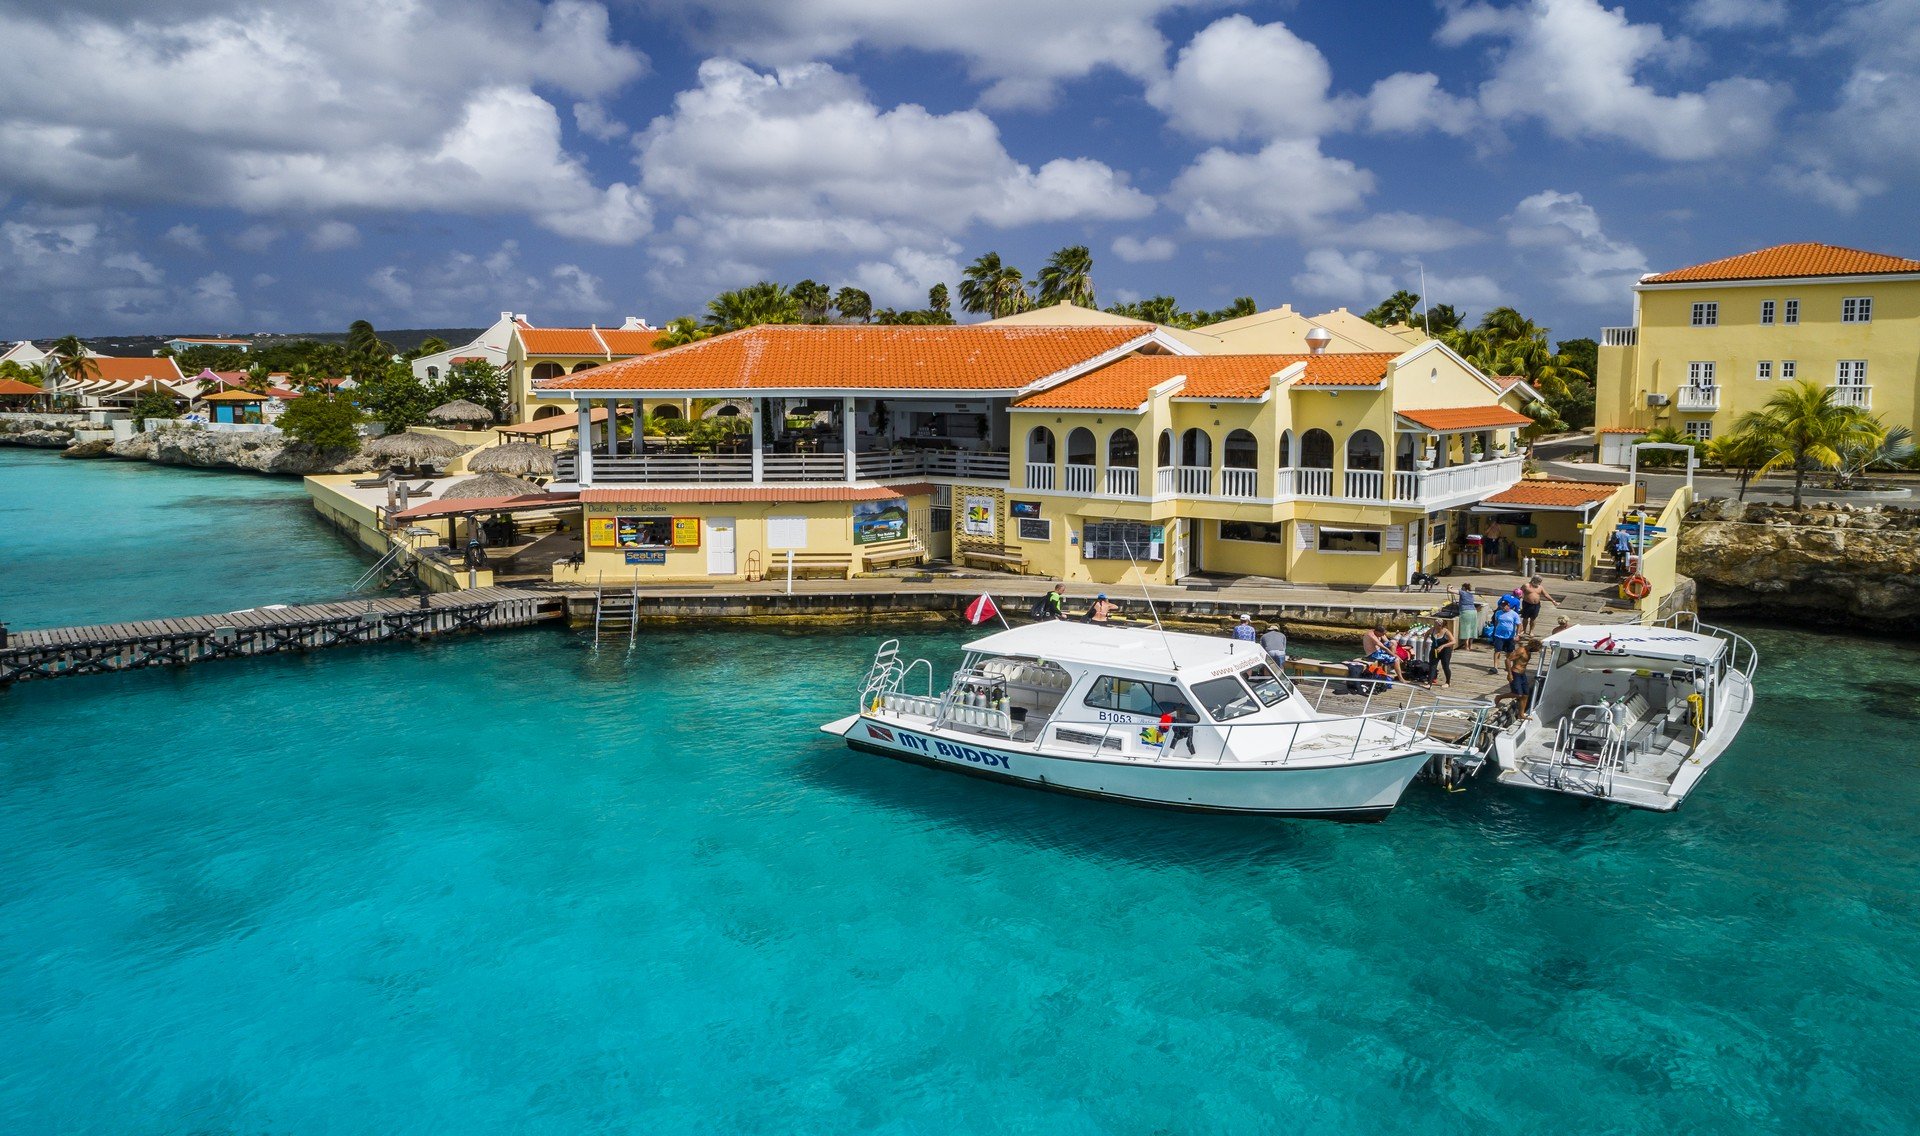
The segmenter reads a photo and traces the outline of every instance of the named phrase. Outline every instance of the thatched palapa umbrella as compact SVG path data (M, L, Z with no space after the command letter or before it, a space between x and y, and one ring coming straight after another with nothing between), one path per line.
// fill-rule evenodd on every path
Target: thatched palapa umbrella
M363 452L369 457L381 462L388 462L412 466L431 465L443 465L463 455L471 448L440 437L407 431L402 433L385 435L375 439L366 446Z
M446 504L456 504L463 500L502 498L545 494L545 490L529 481L495 472L489 472L466 478L448 486L441 494L441 503Z
M476 473L497 473L521 477L534 476L551 478L555 472L554 452L541 445L523 442L514 442L486 448L474 455L468 462L469 469Z
M491 424L494 419L493 411L467 400L456 400L437 407L428 412L427 417L433 421L457 428L472 428Z

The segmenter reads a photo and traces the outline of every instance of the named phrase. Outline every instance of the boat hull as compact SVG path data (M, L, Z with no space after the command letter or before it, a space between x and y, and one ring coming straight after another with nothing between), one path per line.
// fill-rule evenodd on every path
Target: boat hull
M1365 822L1382 821L1430 758L1426 751L1393 753L1380 758L1323 766L1180 766L1079 758L994 746L979 738L956 739L906 728L896 723L857 715L822 728L844 739L851 748L925 766L1038 789L1141 806L1187 811Z

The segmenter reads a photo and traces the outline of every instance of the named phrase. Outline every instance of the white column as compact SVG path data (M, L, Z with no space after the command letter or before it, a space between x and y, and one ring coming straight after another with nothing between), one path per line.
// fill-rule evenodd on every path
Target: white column
M753 398L750 402L751 428L751 477L753 482L757 484L764 481L764 463L763 450L768 400L764 398Z
M590 402L584 400L577 403L577 436L576 443L577 465L577 481L583 488L592 486L592 464L591 409Z
M636 397L633 401L632 418L633 433L630 438L632 455L637 457L642 455L644 451L644 400Z
M843 398L843 444L845 464L845 480L852 483L856 478L856 446L855 399L851 397Z

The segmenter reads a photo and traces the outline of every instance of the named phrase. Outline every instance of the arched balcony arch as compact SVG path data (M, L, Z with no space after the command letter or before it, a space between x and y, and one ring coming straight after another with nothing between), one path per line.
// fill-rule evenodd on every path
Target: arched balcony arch
M1257 438L1245 429L1235 429L1228 434L1222 446L1220 491L1222 496L1248 498L1257 496L1259 462Z
M1053 432L1044 426L1036 426L1028 434L1026 446L1026 487L1032 489L1052 490L1055 486L1056 441Z
M1175 441L1171 429L1163 429L1158 437L1156 445L1156 474L1155 493L1162 495L1173 494L1177 488L1177 473L1174 460Z
M1095 437L1091 430L1078 426L1069 433L1066 443L1064 488L1069 492L1090 494L1095 491L1097 448Z
M548 362L542 362L533 367L531 373L531 379L536 382L558 378L566 373L564 367L558 363Z
M1183 495L1210 495L1212 491L1213 440L1208 432L1199 428L1190 428L1182 434L1180 441L1179 492Z
M1379 499L1385 497L1385 446L1380 436L1372 430L1364 429L1353 432L1348 438L1345 448L1345 496L1352 498Z
M1322 429L1314 428L1306 431L1300 435L1295 474L1296 492L1303 496L1332 496L1334 491L1334 443L1330 433Z
M585 361L575 365L572 369L572 373L578 373L592 369L600 365L599 363L589 361Z
M1134 496L1139 495L1139 471L1140 449L1137 435L1130 429L1122 427L1113 431L1108 438L1105 490L1109 495Z

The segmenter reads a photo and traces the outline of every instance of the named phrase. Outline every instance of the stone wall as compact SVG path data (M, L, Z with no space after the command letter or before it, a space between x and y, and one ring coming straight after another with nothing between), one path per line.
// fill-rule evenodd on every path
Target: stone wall
M1879 631L1920 628L1920 510L1894 508L1883 505L1817 504L1796 510L1787 505L1710 499L1693 507L1681 535L1679 569L1696 580L1703 609L1821 625L1871 627Z

